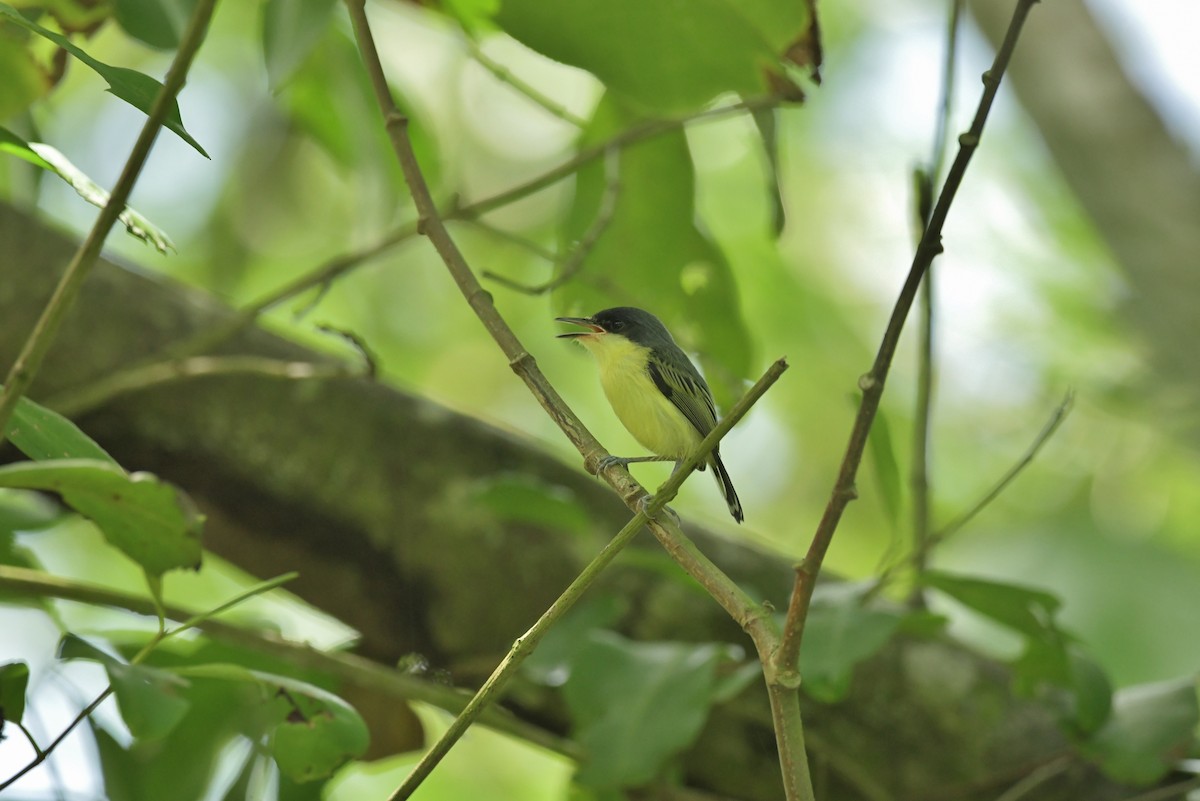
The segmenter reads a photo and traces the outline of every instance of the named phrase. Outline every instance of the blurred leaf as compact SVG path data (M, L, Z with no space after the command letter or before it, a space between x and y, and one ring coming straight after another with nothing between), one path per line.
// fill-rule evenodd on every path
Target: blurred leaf
M60 642L58 656L63 660L80 659L100 662L105 668L123 720L133 736L140 739L155 740L163 738L181 722L190 705L181 693L189 686L187 682L167 671L141 665L132 665L99 649L74 635L68 634Z
M752 117L761 140L766 159L767 183L771 213L771 233L777 240L786 226L786 208L783 200L780 177L778 122L779 110L771 108L762 108L754 111Z
M385 127L380 124L378 109L355 44L338 26L330 25L308 59L299 66L280 94L294 124L307 134L343 167L367 170L373 175L385 174L397 188L403 185L403 178L390 146ZM440 182L441 168L437 145L421 115L407 100L401 88L394 86L392 90L398 106L409 118L409 132L418 161L429 185L436 189Z
M27 456L36 461L73 458L97 460L116 466L116 461L93 440L73 423L61 415L22 396L18 403L4 435Z
M269 84L272 91L278 91L295 73L300 66L311 54L325 31L331 24L332 12L337 0L267 0L263 12L263 48Z
M695 0L684 8L672 0L612 0L603 4L585 0L559 0L550 4L541 0L503 0L495 21L513 37L547 57L591 72L608 87L652 114L665 115L695 111L722 94L761 95L788 83L783 64L785 54L793 44L809 33L810 19L805 3L770 0Z
M328 776L345 762L364 753L369 742L368 729L359 714L342 699L314 685L288 677L263 673L232 664L208 664L176 668L175 673L187 677L218 679L257 686L266 711L266 732L270 737L270 751L284 776L298 782L305 782Z
M177 48L195 7L195 0L114 0L114 11L117 22L129 35L154 48L165 50L172 50Z
M0 120L10 120L26 112L34 102L46 94L50 88L49 79L28 47L8 30L0 26L0 74L5 77L0 83Z
M1127 688L1116 693L1111 717L1106 724L1090 738L1080 744L1081 750L1114 780L1135 785L1148 785L1164 777L1177 761L1187 755L1196 742L1195 730L1200 720L1196 680L1189 677Z
M44 490L59 494L67 504L96 523L108 541L140 565L153 577L174 568L198 568L201 557L200 534L203 518L183 492L147 473L128 474L114 464L91 459L70 459L35 463L23 462L0 467L0 487Z
M247 706L255 694L239 683L199 681L191 682L186 694L191 706L182 720L165 738L151 741L135 740L127 750L93 724L93 730L100 757L107 801L196 801L205 798L219 757L229 742L246 724Z
M883 410L877 410L875 421L868 432L868 444L871 455L871 463L879 486L885 512L894 531L898 529L900 521L902 490L900 472L888 419Z
M609 631L595 632L574 658L570 677L563 688L576 738L587 754L575 777L581 784L604 788L640 785L654 778L670 758L687 747L699 733L719 688L715 672L720 662L728 657L728 646L715 644L655 643L635 643Z
M38 492L20 490L0 489L0 532L24 531L41 529L58 522L66 513L58 503Z
M26 691L30 674L28 666L25 662L15 661L0 665L0 736L3 732L6 723L20 723L23 717L26 700Z
M53 42L96 71L109 85L109 91L148 115L156 97L162 89L162 84L149 76L132 69L111 66L95 59L61 34L49 30L29 20L8 4L0 2L0 16ZM183 127L177 102L173 100L162 126L175 133L207 159L207 154Z
M729 264L717 246L697 227L694 191L694 170L685 135L677 129L621 151L618 162L618 190L611 218L584 261L580 272L555 293L555 306L559 314L589 314L614 305L639 305L660 317L685 349L699 351L718 404L727 408L750 370L751 352L750 337L738 303L737 288ZM566 250L588 234L601 210L608 177L601 159L584 167L578 174L575 195L559 239ZM638 121L609 95L601 101L581 144L597 144Z
M460 22L465 30L472 32L477 32L483 30L494 29L493 18L501 6L501 0L443 0L444 10Z
M892 637L904 617L904 612L870 608L863 605L861 593L865 587L849 584L823 585L813 599L805 626L804 641L800 656L800 668L804 691L812 698L828 704L845 698L849 690L854 667L877 653Z
M53 147L40 143L28 143L12 132L0 126L0 152L5 152L25 160L60 177L86 201L99 208L105 207L109 199L109 193L97 184ZM117 216L131 235L154 246L163 255L176 248L168 235L129 205Z
M1019 585L953 575L938 571L929 571L923 578L924 584L942 592L975 611L1003 625L1031 638L1044 639L1046 632L1054 629L1054 618L1060 606L1058 598L1047 592Z
M574 534L584 534L591 528L591 521L570 490L560 485L551 484L523 474L503 473L474 482L470 490L469 501L487 508L498 520L529 523Z
M607 593L588 597L577 605L549 630L536 649L523 663L521 669L531 680L548 687L562 686L568 679L577 654L586 646L594 632L615 625L629 604L617 595Z
M1113 691L1107 676L1099 665L1065 637L1041 639L1028 639L1025 651L1014 664L1014 683L1018 692L1030 697L1047 684L1066 691L1062 713L1063 720L1074 732L1087 734L1098 730L1110 716Z

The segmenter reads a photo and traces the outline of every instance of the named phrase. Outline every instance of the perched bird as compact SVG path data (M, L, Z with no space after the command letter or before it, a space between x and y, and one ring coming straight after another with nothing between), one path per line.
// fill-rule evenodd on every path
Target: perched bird
M656 455L645 457L609 457L601 467L616 463L626 466L632 462L675 461L677 470L681 461L691 455L702 440L717 424L716 410L710 389L703 378L660 320L649 312L634 307L618 307L601 311L589 318L559 317L557 321L581 326L589 330L559 334L558 338L572 338L582 344L597 360L603 389L618 418L639 443ZM731 514L740 523L744 518L742 505L715 447L706 460L712 467Z

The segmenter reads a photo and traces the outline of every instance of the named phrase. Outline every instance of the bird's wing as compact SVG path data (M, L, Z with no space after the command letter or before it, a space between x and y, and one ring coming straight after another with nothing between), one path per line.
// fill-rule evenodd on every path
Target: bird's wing
M652 355L648 362L648 369L651 377L657 387L683 414L702 436L706 436L717 424L715 405L711 393L701 377L693 370L694 375L669 365Z

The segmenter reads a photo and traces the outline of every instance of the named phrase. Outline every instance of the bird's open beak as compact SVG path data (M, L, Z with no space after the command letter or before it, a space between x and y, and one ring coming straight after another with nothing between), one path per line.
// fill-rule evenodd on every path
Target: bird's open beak
M558 317L556 321L585 327L590 330L584 331L576 331L568 332L557 335L557 338L575 338L589 336L596 334L604 333L604 329L598 325L590 318L564 317Z

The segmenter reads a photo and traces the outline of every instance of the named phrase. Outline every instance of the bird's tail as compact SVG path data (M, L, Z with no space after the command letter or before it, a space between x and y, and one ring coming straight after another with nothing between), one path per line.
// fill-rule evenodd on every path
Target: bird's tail
M711 463L714 469L713 473L719 485L727 503L728 508L731 514L738 523L744 522L744 515L742 506L726 469L717 452L713 451L711 455Z

